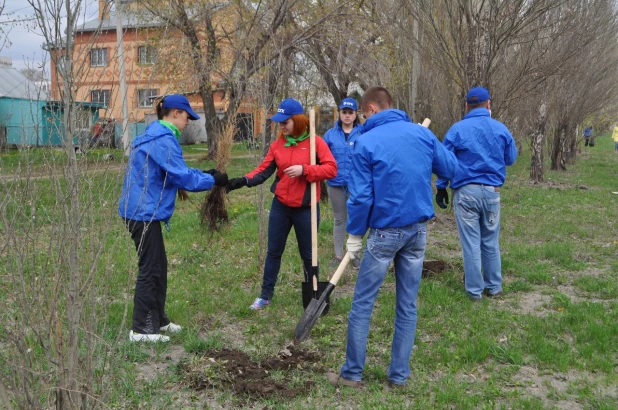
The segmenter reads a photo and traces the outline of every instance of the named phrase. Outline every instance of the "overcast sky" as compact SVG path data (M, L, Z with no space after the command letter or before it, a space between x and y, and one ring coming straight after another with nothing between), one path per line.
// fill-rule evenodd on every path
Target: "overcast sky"
M45 70L49 77L49 59L42 48L44 41L40 31L36 26L36 20L33 20L34 12L31 6L24 0L5 0L5 8L1 17L0 15L0 24L5 32L10 29L8 33L8 38L11 44L0 51L0 56L8 56L12 58L13 66L18 69L29 67L40 67L45 65ZM85 12L82 12L82 21L90 20L97 18L98 8L98 4L97 0L83 0L86 5ZM10 25L6 23L7 21L18 22Z

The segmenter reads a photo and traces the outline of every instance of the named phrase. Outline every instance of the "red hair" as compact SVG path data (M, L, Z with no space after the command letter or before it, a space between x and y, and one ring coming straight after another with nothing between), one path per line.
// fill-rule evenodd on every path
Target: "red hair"
M304 114L295 114L289 118L294 122L293 133L293 137L298 137L302 135L306 131L308 131L309 125L309 118ZM283 132L279 132L279 137L283 136Z

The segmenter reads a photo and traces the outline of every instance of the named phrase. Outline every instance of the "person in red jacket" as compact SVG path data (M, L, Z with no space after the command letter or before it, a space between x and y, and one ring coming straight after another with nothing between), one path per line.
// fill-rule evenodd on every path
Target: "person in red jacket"
M269 217L267 254L265 262L261 294L249 308L259 310L269 305L272 298L288 236L293 226L296 234L299 250L304 266L305 281L311 281L312 264L310 183L333 178L337 175L337 164L329 148L321 137L316 136L316 165L310 165L309 121L300 102L289 98L284 100L271 120L279 123L280 131L278 138L270 145L269 150L261 164L255 169L242 177L230 179L226 188L227 192L246 186L251 187L264 183L275 171L276 176L271 188L274 195ZM320 184L317 184L317 201L320 197ZM319 203L318 208L318 222L319 220Z

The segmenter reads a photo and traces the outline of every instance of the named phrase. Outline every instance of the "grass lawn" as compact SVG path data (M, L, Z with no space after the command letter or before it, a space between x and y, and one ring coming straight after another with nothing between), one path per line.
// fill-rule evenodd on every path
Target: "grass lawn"
M618 196L611 193L618 190L618 157L608 136L601 136L593 148L586 147L566 172L546 171L546 182L537 186L529 183L529 153L523 152L509 172L502 193L501 245L504 282L504 298L473 303L466 298L463 287L461 250L451 209L436 210L437 216L428 226L427 258L446 260L448 271L422 281L418 302L418 321L411 376L404 390L390 390L386 378L393 329L395 296L393 274L389 274L381 290L372 317L363 390L331 387L324 376L325 370L338 370L344 361L348 312L352 301L355 273L350 269L334 293L330 313L319 320L307 341L295 349L289 346L302 311L300 288L302 270L294 235L290 235L272 305L260 312L248 308L261 289L256 198L256 189L243 188L229 194L230 224L212 235L200 229L197 210L205 194L190 193L191 201L178 202L169 232L164 233L169 265L167 312L170 318L186 328L166 345L152 346L128 343L129 324L121 325L126 302L131 313L132 277L138 269L131 242L118 217L113 219L105 262L113 275L106 288L109 301L104 338L112 345L113 381L104 403L111 408L201 409L205 408L314 409L617 409L618 393ZM322 203L318 243L322 277L327 275L332 252L333 218L329 203ZM228 173L233 178L254 168L258 154L237 148ZM206 169L214 164L196 159L203 145L186 147L188 165ZM107 214L114 215L118 190L107 189L108 200L96 204ZM15 158L2 154L2 174L21 162ZM122 181L119 171L97 176L111 181ZM8 263L0 266L0 276L8 277ZM9 292L12 286L4 282L1 293ZM12 298L1 297L2 304L12 304ZM268 208L273 194L265 193Z

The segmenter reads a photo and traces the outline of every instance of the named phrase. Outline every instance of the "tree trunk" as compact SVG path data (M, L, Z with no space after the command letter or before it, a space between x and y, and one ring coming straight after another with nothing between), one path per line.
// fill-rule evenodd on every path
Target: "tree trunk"
M563 120L560 124L555 133L554 137L553 148L552 153L551 170L566 170L566 161L565 154L567 146L567 131L568 127L566 121Z
M567 164L575 164L577 153L577 127L575 127L575 131L573 131L573 127L569 126L567 132L568 141Z
M466 16L466 23L468 24L466 49L466 68L464 88L468 89L473 86L482 86L487 88L491 88L489 75L490 43L490 5L483 2L479 2L475 4L467 4L465 12Z
M545 102L542 102L539 109L539 113L534 131L531 137L531 164L530 179L536 183L544 182L544 152L545 132L547 116L547 107Z

